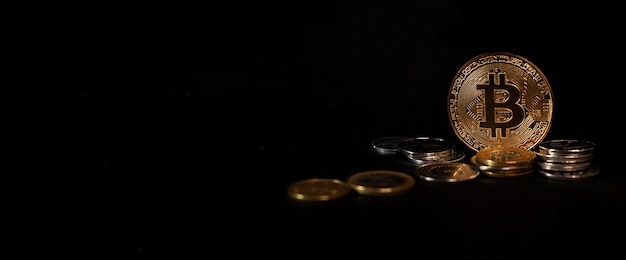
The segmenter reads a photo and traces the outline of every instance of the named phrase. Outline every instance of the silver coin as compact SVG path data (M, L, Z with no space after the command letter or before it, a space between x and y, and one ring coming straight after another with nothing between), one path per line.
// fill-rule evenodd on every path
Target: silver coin
M594 151L596 148L596 144L592 142L588 141L581 140L561 139L552 140L544 141L539 144L538 148L540 153L547 154L560 154L583 153L588 153Z
M540 168L544 170L557 171L581 171L586 169L590 167L592 163L591 161L582 162L578 163L557 163L545 162L537 161L536 163Z
M563 154L547 154L546 151L536 151L537 159L539 161L551 162L556 163L574 163L585 162L590 160L594 158L594 153L590 152L579 153Z
M579 171L549 171L551 170L538 169L538 172L543 176L550 179L563 180L575 180L586 179L590 178L599 174L600 170L597 165L593 165L585 170Z
M375 139L371 141L371 146L374 151L379 154L386 155L392 154L396 154L398 149L398 143L405 140L410 138L411 137L401 136L385 136L387 137L382 137Z
M414 164L420 165L428 163L437 162L456 162L460 161L465 158L466 155L463 151L458 149L454 149L454 151L451 155L442 157L430 157L426 159L413 157L411 156L406 156L409 160L411 162Z
M442 138L428 137L415 137L403 141L398 144L398 151L404 154L408 157L416 158L423 157L444 157L450 155L454 152L455 145L451 142Z

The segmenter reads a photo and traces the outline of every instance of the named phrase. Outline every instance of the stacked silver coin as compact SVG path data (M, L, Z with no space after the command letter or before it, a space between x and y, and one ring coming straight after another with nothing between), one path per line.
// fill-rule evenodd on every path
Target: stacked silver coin
M564 139L557 139L541 142L534 150L537 156L536 163L539 173L548 178L565 180L574 179L582 179L594 176L599 173L599 168L593 162L594 153L597 145L591 141Z
M413 137L402 141L397 144L397 148L400 154L404 155L411 162L419 165L432 162L454 162L462 160L466 155L463 151L456 149L455 144L442 138L430 137Z

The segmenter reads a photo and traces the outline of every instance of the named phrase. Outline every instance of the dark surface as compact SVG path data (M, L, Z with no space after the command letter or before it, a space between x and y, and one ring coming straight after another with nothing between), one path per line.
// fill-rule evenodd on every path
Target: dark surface
M222 4L205 7L126 9L115 7L84 8L81 12L47 12L32 32L32 47L44 88L30 97L41 107L30 120L28 147L37 147L26 154L27 163L43 174L28 175L30 193L42 215L49 216L43 223L51 240L59 234L70 234L77 241L55 248L72 252L88 249L90 256L107 255L115 259L204 259L218 256L367 258L424 257L435 255L473 258L526 259L540 256L591 259L625 258L626 202L622 122L624 111L622 16L617 7L595 2L579 5L548 7L528 2L467 4L461 1L404 1L305 3ZM413 168L398 157L387 157L371 153L369 142L375 138L392 135L444 137L463 147L452 131L446 112L447 93L454 74L467 59L486 51L508 51L524 56L541 68L551 84L554 97L554 121L547 139L568 138L595 141L600 174L592 179L575 182L552 181L535 174L524 178L505 180L481 177L469 183L435 184L416 179L418 185L406 195L381 198L354 195L333 203L313 205L291 202L285 190L291 182L314 177L345 179L355 172L377 169L397 170L412 174Z

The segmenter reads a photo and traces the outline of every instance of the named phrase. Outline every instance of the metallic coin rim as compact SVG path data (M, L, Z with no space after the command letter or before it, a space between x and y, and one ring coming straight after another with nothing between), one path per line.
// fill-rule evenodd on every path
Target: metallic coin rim
M327 201L341 198L347 195L352 191L352 187L347 183L343 181L337 179L323 178L311 178L309 179L301 180L293 183L288 186L288 194L291 198L302 201ZM328 183L332 184L336 184L337 189L338 193L334 194L321 194L323 195L315 194L304 194L294 191L295 188L301 185L304 185L312 183L317 183L320 182Z
M376 153L384 155L394 154L398 153L397 144L403 140L409 139L412 137L400 136L386 136L384 137L380 137L375 139L370 142L370 144L372 148ZM396 143L395 143L394 147L389 147L381 146L381 144L388 140L400 140Z
M485 165L481 164L476 161L476 155L475 155L470 158L470 162L472 163L482 171L517 171L526 170L530 168L534 168L532 163L527 165L515 165L497 166L493 166Z
M451 109L452 100L457 100L452 98L452 91L460 77L464 75L466 77L468 73L466 71L472 64L484 58L491 56L506 56L509 58L514 58L522 61L527 64L536 72L535 74L540 76L545 83L545 87L550 91L551 107L550 120L547 121L547 125L545 131L530 143L522 148L529 149L536 147L546 138L549 131L552 126L554 114L554 97L551 85L542 70L535 64L528 59L518 54L510 52L485 52L477 55L466 61L457 72L453 78L448 91L448 98L446 102L449 122L452 126L454 132L461 141L469 148L477 152L485 148L493 147L493 143L483 143L474 138L471 139L475 142L471 142L463 138L455 126L455 122L459 120L454 118ZM512 146L522 146L523 144L511 145Z
M563 171L567 172L576 171L581 171L586 169L590 167L593 161L589 161L577 163L559 163L545 162L537 161L536 163L540 168L544 170L557 171Z
M479 164L484 165L495 167L517 166L521 165L534 164L536 157L536 153L530 150L524 148L516 147L490 147L480 151L475 154L476 160ZM523 157L519 160L495 160L489 159L489 156L484 154L490 154L493 152L497 152L499 151L507 151L520 152Z
M421 137L416 137L410 138L398 143L398 151L399 151L407 156L415 157L416 156L421 156L425 157L438 156L436 157L451 155L454 151L455 147L454 143L450 141L443 138L435 137L423 137L419 136ZM446 145L449 145L450 148L442 151L424 152L423 153L419 152L414 152L404 148L409 144L419 140L432 140L437 141Z
M416 175L420 178L427 181L434 182L463 182L475 179L480 175L480 171L473 165L461 162L436 162L432 163L428 163L418 166L415 170ZM428 172L423 172L432 170L431 168L435 167L440 165L451 166L455 166L459 169L462 168L462 174L460 178L448 177L438 177L433 175L429 175Z
M428 163L439 162L457 162L465 158L466 156L465 152L459 149L455 149L454 153L451 156L453 157L447 158L445 156L443 160L434 159L432 160L427 160L419 159L408 156L406 156L412 164L421 165Z
M415 180L408 174L401 172L397 171L385 170L370 170L356 173L349 176L346 182L349 185L358 193L364 195L389 195L401 193L409 190L415 186ZM398 186L386 188L371 187L358 184L357 180L364 176L371 175L373 174L386 174L400 177L404 180L403 184Z
M596 143L589 141L585 140L571 139L554 139L541 142L537 148L544 154L551 155L559 155L564 154L562 155L585 153L589 153L594 151L597 147ZM547 146L550 144L559 143L563 143L565 142L575 142L582 143L587 145L586 147L578 148L565 148L561 147L557 148Z
M487 176L495 178L513 178L526 176L530 175L534 172L534 168L529 168L528 170L522 171L487 171L481 170L481 173Z
M599 174L600 170L597 165L592 165L587 169L580 171L553 171L538 169L538 172L543 176L550 179L561 180L578 180L587 179L595 176Z

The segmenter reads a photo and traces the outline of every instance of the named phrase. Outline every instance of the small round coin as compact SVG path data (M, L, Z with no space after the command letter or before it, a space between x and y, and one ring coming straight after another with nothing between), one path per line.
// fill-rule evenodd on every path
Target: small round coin
M404 140L409 139L409 137L401 136L384 136L386 137L382 137L372 140L370 144L371 144L372 149L377 153L383 155L395 154L397 153L398 143L399 143Z
M417 167L415 173L422 179L427 181L438 182L460 182L472 180L478 176L480 172L477 168L469 164L460 162L439 162L435 163L428 163Z
M546 137L552 124L553 112L553 95L549 82L541 70L534 64L527 59L516 54L504 52L493 52L480 54L469 60L459 69L452 81L448 95L448 102L447 106L449 119L457 137L471 149L477 151L490 147L518 147L530 149L536 146Z
M401 172L386 170L374 170L370 171L366 171L353 174L347 179L347 183L352 186L352 188L360 194L365 195L391 195L406 192L415 186L415 180L408 174Z
M338 199L347 195L352 191L352 187L343 181L335 179L317 178L302 180L291 184L288 188L288 193L291 198L302 201L326 201Z

